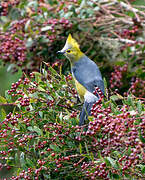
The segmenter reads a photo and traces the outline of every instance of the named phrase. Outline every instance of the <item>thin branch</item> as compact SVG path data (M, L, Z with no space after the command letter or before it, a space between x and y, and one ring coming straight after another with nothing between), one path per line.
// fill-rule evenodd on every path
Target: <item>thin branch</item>
M0 106L17 106L17 104L15 103L0 103Z
M133 10L136 9L132 7L132 5L127 1L129 0L125 0L128 4L130 8L135 15L138 22L140 22L141 21L137 13L135 13L137 12Z

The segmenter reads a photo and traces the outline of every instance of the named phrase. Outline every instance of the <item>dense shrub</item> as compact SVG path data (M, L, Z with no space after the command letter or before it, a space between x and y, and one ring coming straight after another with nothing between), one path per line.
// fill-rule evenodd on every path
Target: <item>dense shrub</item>
M2 103L11 103L16 107L13 113L5 114L4 109L1 113L0 136L0 161L1 173L6 167L9 171L14 169L14 173L8 179L79 179L77 178L86 179L141 179L145 178L144 174L145 170L144 158L145 138L145 129L144 106L141 100L137 99L130 95L126 98L118 95L114 95L109 98L103 100L98 104L94 104L92 111L92 116L89 117L89 123L81 127L78 126L79 116L77 97L71 76L66 76L58 74L54 69L48 66L48 71L42 68L42 74L36 72L30 74L30 78L26 77L13 84L10 90L6 94L6 99L1 98ZM121 99L121 105L116 105L116 99Z

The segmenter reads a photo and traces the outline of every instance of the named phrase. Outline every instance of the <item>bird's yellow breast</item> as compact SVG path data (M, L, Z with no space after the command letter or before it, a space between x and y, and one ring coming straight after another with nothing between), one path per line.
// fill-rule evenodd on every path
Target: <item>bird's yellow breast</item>
M84 98L84 96L86 92L86 88L81 85L76 79L74 79L75 81L75 85L78 93L82 101Z

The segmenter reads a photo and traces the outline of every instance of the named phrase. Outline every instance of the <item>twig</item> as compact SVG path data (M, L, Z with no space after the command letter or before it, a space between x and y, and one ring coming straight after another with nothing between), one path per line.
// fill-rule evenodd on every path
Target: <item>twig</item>
M132 40L127 39L119 38L119 41L122 42L126 43L135 44L137 42Z
M0 103L0 106L17 106L17 104L15 103Z
M140 19L138 15L134 10L136 8L131 7L133 6L127 1L129 0L125 0L128 4L130 8L135 15L138 22L140 22Z
M127 4L123 2L120 2L120 5L126 9L129 10L133 11L134 13L138 13L137 12L143 15L144 16L145 16L145 12L144 14L143 12L138 10L139 9L133 8ZM117 0L114 1L119 2Z

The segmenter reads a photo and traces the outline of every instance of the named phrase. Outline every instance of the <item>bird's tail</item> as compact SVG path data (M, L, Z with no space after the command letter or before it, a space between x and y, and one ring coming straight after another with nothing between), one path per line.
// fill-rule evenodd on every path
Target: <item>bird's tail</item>
M89 103L85 101L83 105L82 112L81 110L80 117L79 126L82 126L84 123L86 119L87 121L88 116L91 115L91 109L93 105L95 102L89 102Z

